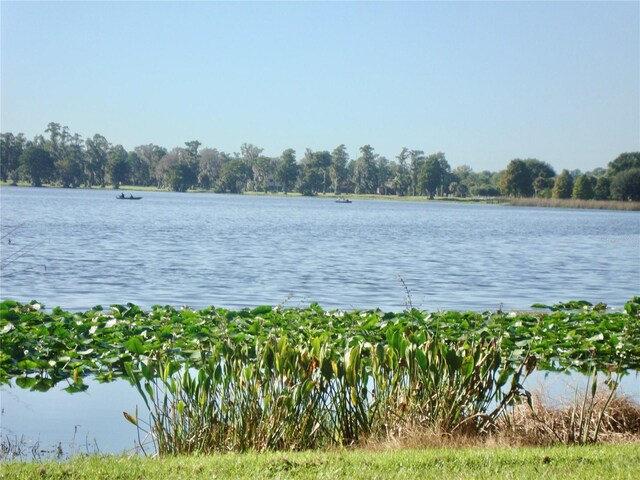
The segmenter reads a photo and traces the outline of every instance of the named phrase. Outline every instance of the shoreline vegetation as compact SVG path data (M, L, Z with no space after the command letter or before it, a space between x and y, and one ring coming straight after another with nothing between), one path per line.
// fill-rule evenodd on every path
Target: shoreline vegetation
M90 387L82 381L89 376L102 383L124 378L134 386L144 404L141 410L123 404L124 418L138 434L141 453L163 456L253 452L392 448L484 446L534 446L640 443L640 405L618 389L623 376L640 372L640 297L633 297L620 312L579 300L555 305L532 304L532 312L425 312L410 308L398 313L377 310L325 311L315 303L306 308L265 306L235 311L211 307L200 310L155 306L146 312L133 304L95 307L87 312L67 312L58 307L48 311L35 301L27 305L5 299L0 305L0 333L3 349L0 359L0 382L39 393L61 385L70 393L84 392ZM583 373L587 385L575 388L573 398L559 405L527 390L526 379L534 372Z
M111 185L116 190L122 185L151 186L178 192L185 192L193 189L221 193L241 193L249 191L296 193L310 197L332 193L337 196L356 194L405 197L448 198L547 198L560 199L640 201L640 152L622 152L605 167L599 167L585 173L578 169L557 171L547 162L534 158L513 158L503 170L478 172L466 164L452 167L443 152L427 154L422 150L402 147L397 156L391 159L379 154L368 144L357 149L358 157L352 157L343 143L331 151L306 149L300 158L294 149L287 148L279 156L267 156L261 147L247 143L241 144L239 152L230 153L204 146L196 139L170 150L158 145L140 145L130 150L111 143L100 133L85 139L56 122L50 122L44 133L29 140L22 134L0 133L0 181L12 183L27 182L36 187L47 184L71 188Z
M609 210L634 211L640 211L640 201L602 200L590 200L547 198L521 197L476 197L436 196L432 199L424 196L406 196L371 194L342 194L336 195L332 193L324 194L320 193L311 198L328 199L347 198L353 200L373 200L396 201L429 202L442 202L472 204L485 204L505 206L516 206L542 208L563 208ZM171 190L149 186L122 185L117 189L108 185L104 187L95 186L91 187L78 187L76 189L126 191L151 192L171 192ZM303 195L297 192L290 192L286 194L281 192L245 191L237 195L280 197L302 197ZM16 186L9 182L0 182L0 188L7 188L15 186L30 187L28 182L19 182ZM216 192L196 188L181 193L192 193L196 194L205 193L217 194ZM64 188L60 186L45 184L40 188Z
M640 297L634 297L620 311L582 301L531 306L532 312L421 312L408 306L403 313L386 313L379 310L325 311L315 303L306 308L260 307L235 311L211 308L200 310L156 306L146 312L131 304L74 312L6 300L0 303L0 382L35 391L34 396L62 382L69 393L86 391L83 378L90 375L102 382L124 377L136 388L148 411L123 405L124 417L138 433L140 451L115 455L95 453L42 458L8 437L0 438L1 478L94 479L220 478L253 480L259 478L334 479L547 478L568 479L635 478L640 477L640 404L617 389L623 375L640 372ZM527 392L521 384L533 370L586 373L588 381L561 404L550 404L547 392Z

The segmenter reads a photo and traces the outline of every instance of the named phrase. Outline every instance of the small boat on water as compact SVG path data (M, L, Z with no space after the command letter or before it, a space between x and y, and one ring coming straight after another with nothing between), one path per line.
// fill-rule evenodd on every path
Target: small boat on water
M125 196L123 193L115 197L118 199L125 200L138 200L142 199L141 195L140 197L134 196L131 194L129 196Z
M353 202L349 199L342 197L335 199L336 204L337 203L351 203Z

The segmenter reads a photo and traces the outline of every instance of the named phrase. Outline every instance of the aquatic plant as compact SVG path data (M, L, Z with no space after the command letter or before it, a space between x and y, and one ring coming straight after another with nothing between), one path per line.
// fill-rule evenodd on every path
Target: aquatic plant
M124 364L143 358L153 358L161 353L166 358L198 367L202 362L202 352L214 351L223 345L236 352L254 352L257 346L279 339L293 345L308 345L317 341L335 357L341 357L357 345L361 345L361 356L369 355L363 345L402 348L404 339L408 346L435 338L448 343L499 340L501 352L516 364L529 356L536 359L536 369L556 371L571 369L585 373L615 369L621 372L640 370L640 297L635 297L625 304L625 311L609 311L601 305L592 306L576 302L541 307L553 308L551 312L508 313L504 312L422 312L415 309L394 313L377 310L325 311L317 303L305 308L260 307L235 311L212 307L201 310L156 306L147 312L132 304L114 305L106 309L99 305L85 312L69 312L55 306L50 312L37 302L25 304L7 300L0 303L0 383L14 379L20 387L44 391L65 380L71 392L84 390L83 378L90 374L101 382L128 377Z
M86 390L83 378L93 374L100 382L125 377L136 386L151 414L148 422L129 412L124 416L154 440L158 453L311 448L324 445L350 445L372 437L390 437L416 427L436 428L447 432L492 430L506 407L530 398L521 383L534 370L575 370L587 373L638 370L640 365L640 300L637 296L626 304L623 312L610 312L604 306L578 302L536 307L551 309L551 313L459 312L422 312L412 308L397 314L378 310L326 311L315 303L306 308L261 307L236 311L212 308L197 310L156 306L145 312L133 304L96 307L86 312L67 312L57 307L48 313L39 303L23 304L6 300L0 306L0 380L42 392L65 380L69 393ZM591 423L594 412L584 403L584 426Z

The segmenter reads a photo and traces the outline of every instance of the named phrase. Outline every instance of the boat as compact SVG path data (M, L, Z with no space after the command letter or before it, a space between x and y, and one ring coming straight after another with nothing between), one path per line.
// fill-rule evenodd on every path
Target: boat
M336 204L337 203L351 203L353 202L349 199L342 197L335 199Z
M134 196L130 194L129 196L126 196L123 194L116 196L116 199L125 200L138 200L142 199L142 197Z

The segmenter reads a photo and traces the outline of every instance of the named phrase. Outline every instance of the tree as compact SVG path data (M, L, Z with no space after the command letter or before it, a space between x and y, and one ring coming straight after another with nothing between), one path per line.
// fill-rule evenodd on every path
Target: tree
M198 173L191 160L189 150L182 148L175 148L163 157L158 164L156 173L162 185L167 187L173 191L183 192L196 185L198 177Z
M507 168L502 177L500 186L504 193L508 196L523 197L532 196L534 191L532 173L526 162L520 159L512 159L508 165Z
M64 157L66 144L69 137L68 127L61 127L60 124L54 122L50 122L45 130L50 136L49 140L46 144L49 151L54 161L54 163L60 160Z
M410 184L410 178L409 171L407 167L407 162L409 150L405 147L403 147L399 154L396 156L397 162L396 174L394 180L394 182L397 196L403 196L407 195Z
M134 185L140 185L140 186L149 184L150 178L150 171L149 164L140 157L136 151L128 152L127 161L129 168L129 181Z
M539 177L548 179L555 178L556 174L552 166L545 162L535 159L525 159L524 162L529 168L533 179L539 178Z
M376 159L377 155L374 153L374 149L369 145L365 145L360 148L361 155L355 163L354 178L355 189L356 193L363 193L367 194L376 193L377 185Z
M420 171L418 182L418 188L421 193L427 193L432 200L436 194L438 189L442 183L442 177L443 173L441 163L436 155L430 155L425 161Z
M611 198L615 200L632 201L640 201L640 168L632 168L630 169L621 171L614 176L611 182Z
M540 176L534 179L533 184L532 184L535 196L538 197L549 198L551 195L551 190L554 184L554 179Z
M466 198L468 196L469 192L468 186L462 183L459 183L456 189L454 194L458 197L462 198Z
M197 175L188 161L181 159L170 165L166 176L169 187L172 191L180 192L184 192L196 184L197 180Z
M456 166L451 173L457 177L459 183L464 183L465 185L469 185L474 184L473 179L474 173L471 167L467 165Z
M73 188L79 187L85 180L85 155L80 143L75 143L67 148L64 154L64 157L55 162L58 178L64 188L72 187Z
M439 152L431 155L439 161L441 168L441 181L439 187L439 192L442 197L448 189L449 184L453 181L456 181L452 174L450 165L446 159L445 153Z
M347 175L346 167L348 159L348 154L345 145L341 144L332 151L331 156L331 165L329 171L333 190L336 195L341 193L341 188L346 179Z
M330 188L331 173L330 172L332 162L332 158L331 154L327 151L317 151L313 153L315 167L318 171L322 177L322 193L326 194L328 188Z
M302 168L302 172L301 177L299 181L298 190L302 195L307 196L311 196L316 195L321 187L323 179L320 173L317 169L311 168Z
M384 195L387 195L388 182L391 177L391 172L389 160L383 156L378 156L376 162L377 184L377 193Z
M230 158L226 155L223 154L222 159L222 164L220 176L216 191L226 193L241 193L246 182L247 174L247 168L244 162L239 158Z
M586 200L590 200L594 198L594 188L596 182L594 178L588 175L583 174L575 181L572 192L572 198L575 199Z
M486 184L479 185L475 185L469 189L472 195L483 197L496 197L500 196L500 190L496 187L492 185Z
M319 191L324 189L323 182L323 178L324 178L319 165L318 158L311 149L306 149L304 158L302 160L299 169L300 180L298 186L298 190L302 195L309 196L317 194Z
M200 153L198 181L199 185L206 190L211 189L219 179L221 174L222 162L222 156L217 149L205 148Z
M85 176L90 187L97 184L104 187L106 182L105 181L106 167L108 159L108 154L110 145L106 138L96 133L92 138L85 141L86 147L86 155L87 159Z
M243 143L240 148L241 152L241 157L246 166L250 167L253 161L260 157L264 149L249 143Z
M26 179L30 180L32 186L39 187L45 182L50 181L55 172L55 167L53 159L50 153L45 148L34 146L30 146L23 151L20 157L20 169L21 173Z
M199 155L198 150L202 143L197 140L185 142L186 149L185 147L184 159L189 165L192 171L197 175L198 170L199 166Z
M554 186L552 192L552 197L559 199L566 199L571 198L573 191L573 179L569 171L565 169L561 173L555 180Z
M418 177L424 161L424 152L420 150L412 150L409 152L410 168L409 166L410 184L410 191L412 196L418 195Z
M640 152L628 152L626 153L622 153L615 159L608 164L608 169L611 176L613 176L625 170L636 168L640 168Z
M5 133L0 135L0 180L5 182L10 178L13 184L17 183L19 174L18 172L20 165L20 157L25 147L26 141L23 134L14 135L10 133Z
M108 154L107 168L107 172L114 189L118 189L120 184L126 182L128 178L129 172L128 154L122 145L118 145L112 148L111 148Z
M294 149L286 149L282 154L275 173L276 179L281 185L285 194L291 191L296 182L298 173L298 166L296 162L295 153Z
M154 185L161 189L162 183L162 179L158 175L160 161L166 156L168 152L165 148L152 144L145 145L141 145L134 148L135 152L142 163L145 164L150 176L144 185Z
M596 184L594 190L594 198L597 200L608 200L610 197L610 181L608 177L604 176L601 176L597 178Z

